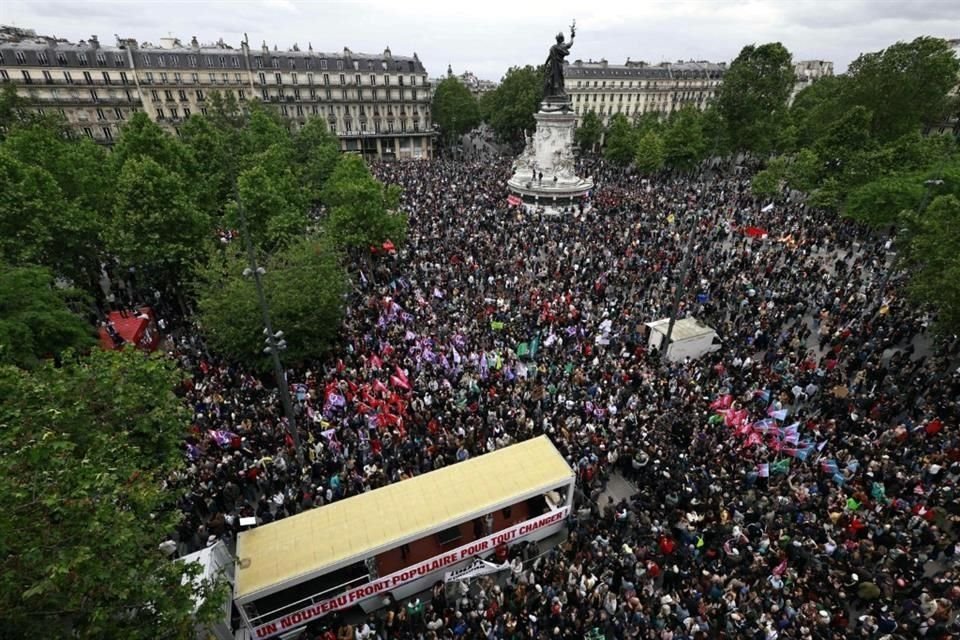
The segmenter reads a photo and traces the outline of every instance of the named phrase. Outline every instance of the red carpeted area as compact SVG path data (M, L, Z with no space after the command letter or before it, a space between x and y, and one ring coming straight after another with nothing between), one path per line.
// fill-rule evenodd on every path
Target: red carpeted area
M154 350L159 340L159 334L153 324L153 313L149 307L143 307L137 310L132 310L125 316L115 311L109 314L108 319L123 340L124 344L128 343L147 350ZM101 327L99 331L99 337L101 348L108 350L116 349L124 345L116 345L105 327ZM139 317L144 315L148 318Z

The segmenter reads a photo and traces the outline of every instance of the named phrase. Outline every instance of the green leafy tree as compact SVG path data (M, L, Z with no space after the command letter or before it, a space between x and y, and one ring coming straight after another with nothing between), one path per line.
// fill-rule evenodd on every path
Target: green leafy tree
M247 162L248 167L240 173L237 182L237 191L245 207L245 228L257 246L271 252L305 233L309 222L307 211L309 193L302 188L299 180L292 167L292 148L280 144L269 147L265 152L256 154ZM232 203L228 210L227 220L233 228L240 229L244 227L239 218L236 204Z
M68 208L68 203L52 175L43 168L24 164L10 156L5 149L0 152L0 255L5 262L15 265L36 264L47 266L59 272L63 266L62 261L66 256L58 255L57 216Z
M752 44L743 48L726 73L717 98L717 106L727 125L733 148L760 153L767 153L773 148L778 128L782 123L787 101L794 83L794 73L791 54L780 42L757 46Z
M934 198L927 208L913 217L910 235L903 250L904 262L910 269L911 277L909 290L918 302L931 305L937 311L937 324L940 329L949 333L960 332L960 199L951 194Z
M3 140L6 134L15 126L23 123L25 119L25 111L28 105L25 99L18 95L16 84L3 84L3 88L0 91L0 140Z
M652 111L641 114L637 113L634 115L632 124L639 135L643 135L651 131L661 136L664 129L664 125L659 112Z
M637 142L637 133L625 116L618 113L611 118L605 138L604 157L613 164L620 166L627 166L633 161L636 154Z
M119 174L126 162L132 159L147 157L168 171L192 178L196 175L196 166L193 158L179 141L150 119L145 112L136 112L124 126L118 140L109 156L115 172Z
M16 159L36 177L48 186L43 188L53 199L44 205L42 199L33 202L33 206L46 207L46 214L32 220L30 224L38 234L41 225L47 225L49 244L42 264L54 270L57 276L68 278L88 291L96 291L105 228L112 206L114 179L102 168L107 161L104 150L88 139L76 140L65 139L60 124L47 120L35 120L13 128L0 148L0 152ZM0 193L16 187L14 183L0 185ZM57 185L53 190L48 178ZM19 217L14 210L11 215Z
M277 111L258 102L253 102L250 107L241 132L238 150L242 158L251 159L275 146L290 150L292 144L292 139L286 123Z
M574 136L575 142L580 149L588 152L593 151L600 142L604 132L603 122L592 108L584 114L581 124L576 130Z
M684 171L692 171L704 157L707 146L707 142L704 137L701 113L693 107L687 107L672 114L663 138L664 146L664 156L667 166Z
M844 214L874 227L883 227L894 223L904 211L915 209L924 197L924 188L922 180L918 175L908 176L887 176L867 183L852 191L846 199Z
M764 169L755 174L751 182L751 189L754 195L761 197L768 198L776 196L782 188L783 182L788 170L786 160L781 156L772 159Z
M960 63L948 42L943 39L923 36L909 43L899 42L881 51L861 55L849 66L841 100L847 109L861 105L871 113L870 131L872 135L882 142L890 141L942 119L950 105L948 94L957 83Z
M237 175L239 160L235 150L236 132L216 126L214 118L193 114L180 129L182 143L189 151L196 162L196 204L205 213L215 219L221 216L225 206L232 196L233 186Z
M522 143L524 131L534 132L536 124L534 117L542 100L543 82L543 75L541 71L529 65L524 67L513 67L509 69L497 88L485 94L481 103L481 109L484 120L489 123L500 140L516 144Z
M324 120L318 117L310 117L296 133L293 140L293 160L302 186L308 194L310 204L316 204L320 199L323 187L335 168L340 158L340 144L336 136L330 133Z
M66 358L62 367L48 365L29 372L10 367L0 367L0 511L0 624L15 637L148 640L192 638L195 623L211 621L220 612L227 588L197 579L198 566L172 562L158 550L158 544L177 526L180 514L175 505L179 495L167 480L183 467L182 438L186 435L189 415L173 391L181 376L170 361L129 350L118 352L94 351L84 359ZM194 612L196 600L204 603Z
M715 104L710 104L704 111L701 117L701 122L706 149L708 155L718 157L727 155L732 148L727 125Z
M634 159L634 163L638 170L647 175L653 174L661 170L665 165L664 143L660 136L654 131L647 131L638 141Z
M808 147L816 142L825 132L826 128L843 114L845 108L841 99L844 84L849 80L846 76L826 76L818 79L797 94L789 110L791 122L796 126L798 147Z
M333 343L339 330L345 287L345 278L336 252L325 239L308 237L296 240L273 255L264 255L264 285L274 327L283 331L288 345L284 358L294 363L321 357ZM204 333L216 350L234 360L265 370L271 365L263 352L263 327L254 284L251 279L242 275L247 265L246 254L237 252L214 258L202 275L198 289L198 305Z
M233 129L238 131L247 123L247 114L238 102L232 91L222 92L218 90L213 90L208 93L209 105L207 118L211 120L216 127L225 130Z
M407 217L397 211L401 190L395 185L384 186L371 175L363 159L355 155L346 155L341 160L328 180L321 198L330 211L326 227L336 245L353 249L365 249L370 246L378 247L388 239L398 246L406 239Z
M870 126L871 114L865 107L859 106L854 108L829 125L824 134L815 144L814 149L818 156L824 160L825 169L828 175L839 176L843 173L849 160L856 154L868 151L873 148L874 142L870 133Z
M822 168L822 162L818 155L811 149L803 148L793 158L787 170L787 176L788 184L793 188L800 191L809 192L816 188Z
M108 243L114 253L124 265L138 267L149 283L158 288L179 290L180 283L188 278L204 252L205 241L211 237L211 225L208 217L194 206L187 194L183 178L165 168L149 157L140 157L127 160L118 179L116 201Z
M482 119L479 104L476 98L464 84L456 78L451 76L440 81L434 89L431 110L433 121L439 126L441 134L447 144L453 144L464 134L470 131L480 124Z
M9 364L23 368L32 368L39 364L42 358L56 356L68 349L83 351L95 345L93 328L71 310L70 305L76 305L80 300L78 291L54 287L54 278L49 270L39 267L13 267L0 264L0 364Z

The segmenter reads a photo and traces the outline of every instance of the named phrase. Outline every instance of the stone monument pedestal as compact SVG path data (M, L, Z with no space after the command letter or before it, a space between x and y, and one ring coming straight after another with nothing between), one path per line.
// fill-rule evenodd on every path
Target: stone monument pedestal
M535 117L537 124L533 138L528 137L524 151L514 163L514 173L507 183L510 191L523 201L524 208L530 211L542 210L549 214L560 214L577 211L585 196L594 186L592 178L582 178L576 175L574 149L574 134L576 119L568 99L544 101Z

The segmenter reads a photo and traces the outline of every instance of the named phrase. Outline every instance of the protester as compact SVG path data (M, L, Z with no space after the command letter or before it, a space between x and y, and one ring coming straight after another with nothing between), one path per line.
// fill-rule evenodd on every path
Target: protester
M453 602L436 593L414 606L397 604L352 629L331 619L309 629L309 637L404 638L845 638L947 638L956 633L959 443L956 429L960 394L956 337L934 342L924 332L931 318L904 298L897 273L888 278L885 239L787 194L770 204L751 196L748 176L706 168L692 176L650 180L593 160L577 168L598 184L587 211L554 219L528 215L506 205L507 162L422 161L376 165L379 179L402 186L411 228L406 244L393 255L377 256L372 272L360 267L342 328L342 347L332 360L289 372L305 459L299 466L273 386L210 353L194 332L180 335L175 351L193 375L181 391L194 410L193 433L185 446L190 465L184 477L183 522L175 538L180 555L235 536L240 516L263 524L547 433L578 474L579 499L564 545L526 564L521 546L509 551L518 568L502 588L489 580ZM713 325L724 342L719 352L671 363L648 349L644 323L669 316L676 286L682 286L679 313ZM634 496L595 505L612 473L635 484ZM685 283L678 283L690 232L694 233Z

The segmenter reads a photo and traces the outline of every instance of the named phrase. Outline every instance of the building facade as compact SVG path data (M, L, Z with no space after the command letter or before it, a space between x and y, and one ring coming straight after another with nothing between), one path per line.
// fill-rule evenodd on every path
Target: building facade
M346 48L340 53L321 53L294 47L283 52L263 46L252 49L245 40L237 49L222 42L201 46L195 37L186 47L176 38L163 38L159 46L118 38L115 46L102 46L97 37L75 43L37 35L31 31L3 27L0 31L0 82L12 83L33 108L42 113L58 112L76 133L110 145L132 113L141 110L174 134L189 115L206 113L212 91L232 95L241 106L254 99L275 106L295 129L311 117L321 117L339 138L342 150L390 159L431 158L434 135L430 111L432 93L425 69L418 57L394 56L388 48L381 54L355 53Z
M654 112L664 116L688 105L703 110L715 96L727 67L725 63L693 62L664 63L653 65L628 59L624 65L611 65L605 59L598 62L577 60L565 68L565 86L580 124L584 115L592 110L607 124L613 115L621 113L631 120L644 114Z

